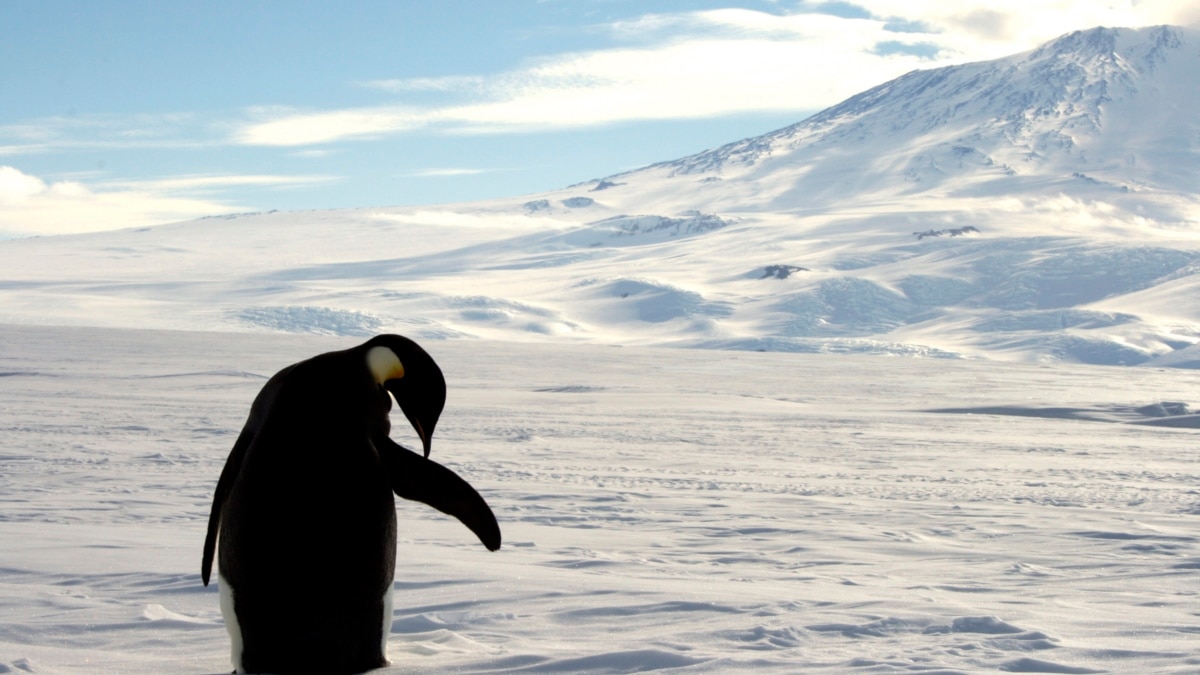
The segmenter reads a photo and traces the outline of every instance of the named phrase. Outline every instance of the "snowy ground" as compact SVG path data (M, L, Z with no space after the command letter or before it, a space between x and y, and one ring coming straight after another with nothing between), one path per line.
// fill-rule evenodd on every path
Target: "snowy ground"
M981 361L426 340L448 376L449 396L432 455L469 479L488 498L504 528L505 547L489 554L464 527L419 504L403 503L390 672L694 671L939 672L1196 672L1200 666L1200 470L1195 416L1173 402L1196 402L1200 375L1196 370L1011 364ZM0 673L218 673L230 670L215 588L200 586L200 554L211 491L253 394L278 367L359 338L0 326ZM407 425L397 423L395 437L411 445Z

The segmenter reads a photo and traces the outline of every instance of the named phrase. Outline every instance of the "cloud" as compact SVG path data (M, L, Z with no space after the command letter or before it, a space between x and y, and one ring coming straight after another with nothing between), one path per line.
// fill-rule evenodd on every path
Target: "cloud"
M462 134L517 133L588 127L631 121L700 118L749 113L797 113L797 119L910 70L999 57L1028 49L1067 32L1096 25L1147 25L1180 19L1184 15L1171 0L1016 0L1003 4L973 0L951 3L934 0L809 1L792 4L788 12L773 13L743 8L647 15L594 28L610 40L610 47L544 57L499 74L384 80L362 83L404 103L330 110L263 109L233 134L234 143L261 146L308 146L418 132Z
M481 76L446 76L444 77L397 79L371 81L360 83L364 87L394 93L420 92L424 91L437 92L454 92L474 88L484 88L487 84L487 79Z
M13 203L19 203L47 190L47 186L43 181L33 176L27 175L12 167L6 166L0 166L0 204Z
M154 192L191 192L211 190L219 190L234 187L295 187L330 182L337 178L326 176L287 176L253 174L249 175L202 175L174 177L150 180L132 181L112 181L100 183L99 186L107 190L142 190Z
M723 10L668 16L653 15L611 26L612 35L626 43L607 49L562 54L529 62L522 67L489 77L459 76L442 79L392 80L373 83L376 88L394 94L438 92L447 101L422 105L387 105L327 111L261 110L256 120L236 132L235 142L251 145L300 146L428 130L446 133L498 133L586 127L636 120L703 118L750 112L813 111L929 61L909 52L928 53L928 48L896 49L883 57L873 50L883 38L898 46L908 37L884 31L884 21L849 20L825 15L779 16L746 10Z
M234 143L255 146L293 146L318 144L356 138L376 138L384 135L416 130L432 125L437 115L434 111L398 106L350 109L316 113L293 112L276 109L255 113L263 121L249 123L235 133Z
M0 157L48 153L69 150L158 149L202 149L224 139L228 132L225 121L216 122L192 113L166 113L128 115L100 114L48 117L36 121L17 124L0 125Z
M145 181L100 182L88 184L73 179L49 182L10 166L0 166L0 237L9 237L77 233L146 226L244 210L246 208L211 197L210 193L235 187L254 186L290 187L332 180L326 177L296 177L261 175L212 176L184 176Z
M402 177L411 178L429 178L452 177L477 175L495 172L495 169L463 168L430 168L403 174Z
M898 22L911 22L926 26L947 45L974 59L993 58L1029 49L1063 34L1096 26L1127 27L1186 23L1185 3L1174 0L1012 0L1004 3L976 0L949 3L938 0L870 0L858 3L869 8L873 15Z

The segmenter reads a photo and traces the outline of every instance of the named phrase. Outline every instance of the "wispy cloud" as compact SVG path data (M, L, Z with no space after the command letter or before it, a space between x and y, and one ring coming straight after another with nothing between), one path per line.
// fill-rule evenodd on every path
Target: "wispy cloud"
M493 173L498 170L492 169L468 168L430 168L402 174L401 177L409 178L428 178L455 177Z
M397 104L327 110L263 109L234 133L234 143L265 146L306 146L416 132L457 133L521 133L539 130L587 127L636 120L704 118L750 112L812 112L912 69L1002 56L1031 47L1068 31L1098 25L1140 25L1184 19L1171 1L1018 0L1002 5L976 0L948 4L937 0L837 0L791 3L788 14L736 9L649 15L600 27L612 41L612 47L545 57L500 74L373 81L362 84L397 97ZM439 102L418 104L413 101L434 96Z
M19 124L0 125L0 157L25 155L74 150L147 149L193 149L209 147L215 142L224 142L229 127L239 123L226 120L217 120L192 113L167 113L130 115L98 114L44 118Z
M245 208L213 196L214 192L244 186L295 187L333 180L327 177L313 176L234 175L230 176L182 176L145 181L85 182L78 180L47 181L10 166L0 166L0 236L8 237L86 232L145 226L243 210Z
M149 180L131 181L110 181L97 183L95 187L105 190L138 190L156 192L201 192L222 190L234 187L268 187L291 188L331 182L338 179L330 176L289 176L254 174L247 175L207 175L181 176Z
M392 93L425 92L458 92L475 89L481 90L488 85L488 79L481 76L447 76L445 77L397 79L370 81L359 83L364 87Z
M1200 4L1175 0L1014 0L1004 3L976 0L949 3L938 0L870 0L859 4L869 8L873 17L886 18L894 30L907 31L914 27L924 28L940 44L972 60L998 57L1028 49L1065 33L1099 26L1132 27L1166 24L1191 25L1200 17Z
M432 105L390 105L327 111L262 111L261 120L245 126L236 134L236 141L250 145L308 145L424 130L458 133L528 132L542 129L584 127L634 120L713 117L748 111L814 110L831 101L922 64L922 59L910 55L882 58L870 52L873 42L863 34L836 36L845 20L815 14L802 20L750 12L725 12L713 17L695 16L676 18L683 24L668 30L669 17L647 17L638 23L613 26L615 34L651 43L564 54L487 78L470 77L377 82L376 88L398 94L416 91L445 93L450 101ZM840 43L843 49L830 55L829 45ZM687 36L662 37L687 28Z
M274 146L294 146L318 144L356 138L362 139L426 128L434 123L438 111L399 106L348 109L313 113L276 109L255 111L253 116L262 120L246 124L234 134L233 142L245 145Z

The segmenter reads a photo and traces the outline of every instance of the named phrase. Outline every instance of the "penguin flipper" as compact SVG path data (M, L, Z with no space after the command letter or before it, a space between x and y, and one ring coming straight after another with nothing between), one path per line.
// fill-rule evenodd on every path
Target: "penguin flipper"
M205 587L209 584L222 512L227 498L240 471L247 447L251 444L254 434L247 430L243 430L230 453L220 476L214 495L203 552L202 565L202 580Z
M375 445L381 456L394 492L402 498L423 503L458 519L474 533L488 550L495 551L501 547L501 533L493 512L479 493L466 481L448 468L402 447L384 435L375 439Z

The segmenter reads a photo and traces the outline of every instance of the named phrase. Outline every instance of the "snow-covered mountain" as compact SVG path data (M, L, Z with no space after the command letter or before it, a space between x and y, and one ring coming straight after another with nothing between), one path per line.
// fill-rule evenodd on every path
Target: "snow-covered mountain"
M243 215L101 234L0 242L0 322L357 334L389 329L418 337L471 336L516 340L565 340L799 351L852 351L1121 364L1200 362L1188 347L1200 341L1200 41L1196 29L1156 28L1086 30L1004 59L909 73L784 129L669 162L539 195L469 205Z
M733 181L737 187L723 189L718 205L739 210L786 210L838 206L848 200L903 198L916 195L981 196L1046 190L1046 181L1067 192L1099 198L1135 192L1142 201L1160 192L1194 194L1200 184L1200 164L1196 163L1200 129L1195 112L1200 100L1200 48L1195 31L1161 27L1140 30L1098 29L1070 34L1032 51L999 60L913 72L858 95L800 123L775 132L651 168L669 175ZM1195 212L1181 212L1168 203L1159 215L1165 220L1194 218ZM766 180L767 190L754 190Z

